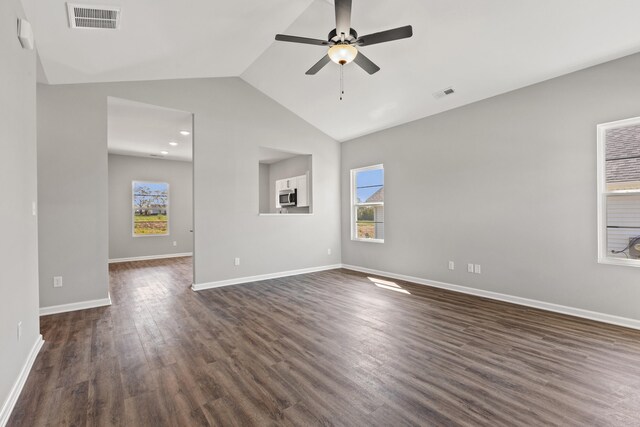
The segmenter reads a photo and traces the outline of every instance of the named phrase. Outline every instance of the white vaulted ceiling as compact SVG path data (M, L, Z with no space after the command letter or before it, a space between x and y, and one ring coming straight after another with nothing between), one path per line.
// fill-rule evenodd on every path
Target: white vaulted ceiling
M100 0L95 3L121 6L122 24L120 31L68 29L65 2L58 0L42 0L37 3L35 33L44 78L50 84L202 77L238 76L327 134L341 141L437 113L593 65L640 51L640 33L637 29L640 4L637 0L393 0L353 0L352 26L361 35L409 24L413 25L414 38L361 48L363 52L382 69L371 77L354 64L345 65L345 98L339 102L339 67L331 63L313 77L304 74L326 51L324 47L274 42L276 32L323 39L335 25L333 7L328 0L244 0L231 2L218 0L192 0L188 2L161 0ZM450 86L456 89L456 94L436 100L431 94Z

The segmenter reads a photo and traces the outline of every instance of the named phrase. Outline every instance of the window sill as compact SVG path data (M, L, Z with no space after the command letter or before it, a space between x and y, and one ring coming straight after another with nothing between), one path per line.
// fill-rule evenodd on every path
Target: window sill
M384 243L384 239L365 239L355 238L351 238L352 241L362 242L379 243Z
M306 216L313 215L313 213L311 212L309 213L259 213L258 216Z
M640 267L640 259L636 260L637 259L623 259L608 257L598 258L598 263L603 264L614 265L634 267Z

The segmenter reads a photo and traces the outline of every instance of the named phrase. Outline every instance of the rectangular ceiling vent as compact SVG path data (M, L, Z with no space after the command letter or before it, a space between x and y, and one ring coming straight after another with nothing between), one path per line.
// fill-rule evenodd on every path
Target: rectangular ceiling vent
M118 29L120 25L120 8L116 7L88 5L75 4L71 3L67 3L68 15L70 28L108 29Z
M451 95L455 93L455 89L453 87L449 87L447 88L446 88L437 92L433 93L433 97L437 99L438 99Z

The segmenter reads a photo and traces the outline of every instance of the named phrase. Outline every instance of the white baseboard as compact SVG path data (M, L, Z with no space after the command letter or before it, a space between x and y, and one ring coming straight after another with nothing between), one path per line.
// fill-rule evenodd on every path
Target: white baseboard
M628 318L561 305L484 290L457 285L394 273L376 270L357 266L343 264L341 268L402 280L414 283L453 291L487 298L558 313L564 314L596 321L640 330L640 320Z
M42 335L38 335L34 344L11 390L0 411L0 426L5 427L24 386L35 360L44 342Z
M73 303L54 306L44 307L40 307L40 316L55 314L74 311L106 306L110 306L112 304L111 299L109 294L108 297L103 299L92 300Z
M341 268L342 264L334 264L336 265L331 265L315 267L265 274L260 275L243 277L212 282L197 284L192 284L192 290L196 291L240 284L290 276L316 272Z
M169 258L182 257L186 257L193 256L193 252L189 252L185 253L165 254L159 255L143 256L123 258L108 259L108 263L115 263L137 261L152 260Z

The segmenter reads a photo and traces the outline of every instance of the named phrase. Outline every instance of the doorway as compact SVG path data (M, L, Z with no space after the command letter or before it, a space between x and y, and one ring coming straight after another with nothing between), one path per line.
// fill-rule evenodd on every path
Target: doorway
M172 259L181 264L183 273L185 263L192 265L194 246L193 217L193 117L192 113L110 96L107 101L108 105L108 172L109 264L128 263L133 267L153 268L154 264L162 265L156 260L164 260L165 264ZM193 284L193 268L191 268L189 282Z

